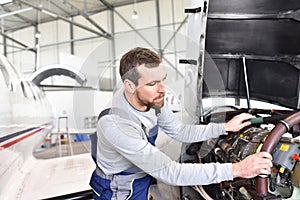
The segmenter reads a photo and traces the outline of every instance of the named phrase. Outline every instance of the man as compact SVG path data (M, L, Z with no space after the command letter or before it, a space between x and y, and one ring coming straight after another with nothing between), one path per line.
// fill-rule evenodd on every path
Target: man
M158 55L148 49L138 47L129 51L121 58L120 65L120 73L123 83L123 90L115 94L112 103L112 107L109 114L102 116L99 120L97 130L98 140L96 162L97 166L92 176L90 184L93 189L95 199L115 199L120 200L129 199L146 200L151 179L153 177L165 183L173 185L202 185L221 182L227 180L231 180L236 177L249 178L257 176L259 174L269 174L272 163L270 154L262 152L249 156L239 163L223 163L195 164L179 163L172 160L165 154L155 147L155 141L158 131L158 127L171 137L182 142L194 142L206 140L221 135L226 135L228 131L235 132L251 124L246 121L254 116L245 113L237 116L231 120L224 124L192 125L186 125L181 123L167 106L164 102L165 89L164 80L168 77Z

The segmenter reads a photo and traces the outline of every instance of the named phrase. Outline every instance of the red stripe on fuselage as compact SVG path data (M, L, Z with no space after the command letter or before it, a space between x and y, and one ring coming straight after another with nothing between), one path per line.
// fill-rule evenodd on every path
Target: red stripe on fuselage
M1 146L0 145L0 150L2 150L11 146L27 138L32 135L37 133L46 128L40 128L34 131L32 131L28 134L16 139Z

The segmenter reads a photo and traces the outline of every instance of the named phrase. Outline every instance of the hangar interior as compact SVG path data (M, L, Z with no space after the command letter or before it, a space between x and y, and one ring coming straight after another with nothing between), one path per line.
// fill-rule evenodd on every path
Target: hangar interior
M77 1L59 0L61 1L41 0L21 1L16 0L1 4L1 28L2 44L1 53L10 58L13 63L25 74L30 74L42 66L63 62L64 54L68 54L73 55L82 59L86 58L92 50L106 40L113 41L115 37L123 37L122 35L130 32L134 33L133 41L129 41L123 40L122 46L126 46L136 40L143 40L149 46L160 46L163 50L163 47L169 51L174 51L174 41L160 33L160 29L170 30L179 34L186 34L185 22L186 15L183 9L190 4L186 1L175 1L171 0L165 1L143 1L139 0L135 1L100 1L96 0L88 1L87 0ZM117 58L120 44L111 44L109 51L101 53L101 62L97 65L104 65ZM153 39L148 38L139 32L153 28L157 30Z
M123 53L137 46L147 47L158 50L173 78L168 81L172 83L176 80L183 82L184 67L180 66L178 60L185 56L187 39L187 22L188 14L183 10L190 5L190 1L180 0L28 0L14 0L12 1L0 1L0 51L17 69L23 76L38 85L44 92L51 103L54 114L54 129L43 138L39 138L25 149L14 148L20 155L17 160L16 155L6 157L1 154L6 163L4 168L1 164L0 172L3 168L9 180L14 180L13 176L23 177L29 169L19 171L14 164L19 158L21 163L30 163L24 168L36 166L35 173L28 175L24 181L6 182L6 176L0 179L1 186L0 198L17 199L45 199L55 196L60 196L72 193L76 198L87 191L91 195L90 187L87 182L94 166L89 155L90 149L90 142L87 135L94 133L99 112L109 104L113 93L120 87L118 72L118 62ZM42 118L42 113L34 114L40 109L27 104L23 108L19 108L18 115L22 116L28 112ZM28 89L26 96L22 87L23 95L34 101L38 98ZM39 177L47 176L47 183L39 184ZM10 188L14 185L20 192L10 192L5 188ZM176 158L181 150L176 148ZM59 157L57 161L52 161L52 157ZM7 169L6 165L14 166ZM177 84L171 86L177 89ZM34 160L34 164L28 160ZM182 85L179 90L183 91ZM38 173L41 168L42 174Z
M43 85L44 90L55 105L57 117L65 113L70 114L69 127L82 128L84 125L84 118L96 116L109 100L111 92L116 90L118 78L118 61L124 52L137 46L143 46L157 49L161 49L160 53L173 72L182 79L183 69L178 67L178 58L184 54L186 49L186 27L187 15L184 10L190 3L183 0L177 1L173 0L161 1L137 0L133 1L123 0L114 1L98 0L83 0L77 1L61 0L57 1L47 0L37 0L23 1L15 0L1 3L1 53L7 57L21 72L24 76L29 78L39 85ZM75 93L80 93L79 97L87 95L94 96L92 104L99 108L95 111L90 110L83 113L84 108L74 112L69 102L73 102ZM77 107L83 107L84 102L78 99ZM94 92L99 90L103 91L103 95ZM102 100L95 100L100 96Z
M66 130L65 134L71 134L72 140L86 141L86 137L75 138L81 130L84 136L94 132L99 112L111 104L112 95L122 86L118 73L118 63L123 53L137 46L150 47L158 52L168 72L166 101L184 122L203 124L228 120L232 113L249 112L258 116L271 116L276 115L285 116L300 110L300 1L290 0L283 1L265 0L246 1L234 0L187 1L183 0L62 0L6 0L0 4L1 31L0 36L0 52L9 59L24 76L42 88L54 107L55 127L50 136L58 134L61 124ZM277 122L269 126L259 127L255 125L241 134L220 138L214 142L185 144L175 142L163 134L157 146L174 160L182 162L199 162L199 151L208 147L214 150L202 161L236 162L263 146L264 139L280 119L276 118ZM290 151L275 151L277 157L274 161L275 171L269 179L272 191L286 199L294 199L300 196L299 176L295 171L300 174L299 155L300 140L286 138L279 143L284 146L291 145ZM172 187L163 184L158 186L163 193L164 199L250 199L261 192L253 189L253 179L204 187ZM75 147L68 139L63 142L60 137L50 138L50 147L53 143L58 148L67 147L67 155L77 154L76 149L82 148L86 152L90 151L90 146ZM292 121L289 125L294 127L289 130L293 136L300 136L300 123ZM49 146L48 139L43 141L43 148L36 147L36 155ZM240 191L241 186L249 186L246 191ZM187 117L180 111L187 111ZM61 148L59 156L63 156Z

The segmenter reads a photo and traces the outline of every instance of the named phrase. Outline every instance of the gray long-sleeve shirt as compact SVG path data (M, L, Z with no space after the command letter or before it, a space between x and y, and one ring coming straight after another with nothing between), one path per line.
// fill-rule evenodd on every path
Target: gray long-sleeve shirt
M126 112L121 115L112 113L104 116L99 120L97 128L98 143L97 150L97 163L104 173L108 175L116 174L128 169L137 167L142 171L163 182L174 185L204 185L233 179L231 163L219 164L221 163L193 164L179 163L171 159L157 148L148 142L147 137L149 130L157 124L166 134L175 139L182 142L196 142L205 140L216 137L220 135L226 134L224 124L192 125L183 124L172 112L167 106L161 107L160 113L156 114L154 108L144 113L135 109L129 104L124 95L122 90L114 95L111 107L121 109ZM145 126L145 130L142 130L141 123Z

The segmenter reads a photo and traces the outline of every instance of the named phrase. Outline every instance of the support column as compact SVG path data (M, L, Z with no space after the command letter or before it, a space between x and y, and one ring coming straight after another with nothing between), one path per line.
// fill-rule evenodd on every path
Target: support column
M163 55L161 41L162 43L161 38L161 28L160 17L160 13L159 0L157 0L155 1L156 5L156 14L157 18L156 16L157 22L157 28L158 44L158 51L159 55L161 58L162 60Z
M70 45L70 52L73 56L74 54L74 27L72 23L70 23L70 42L71 40ZM73 21L73 17L71 20Z

